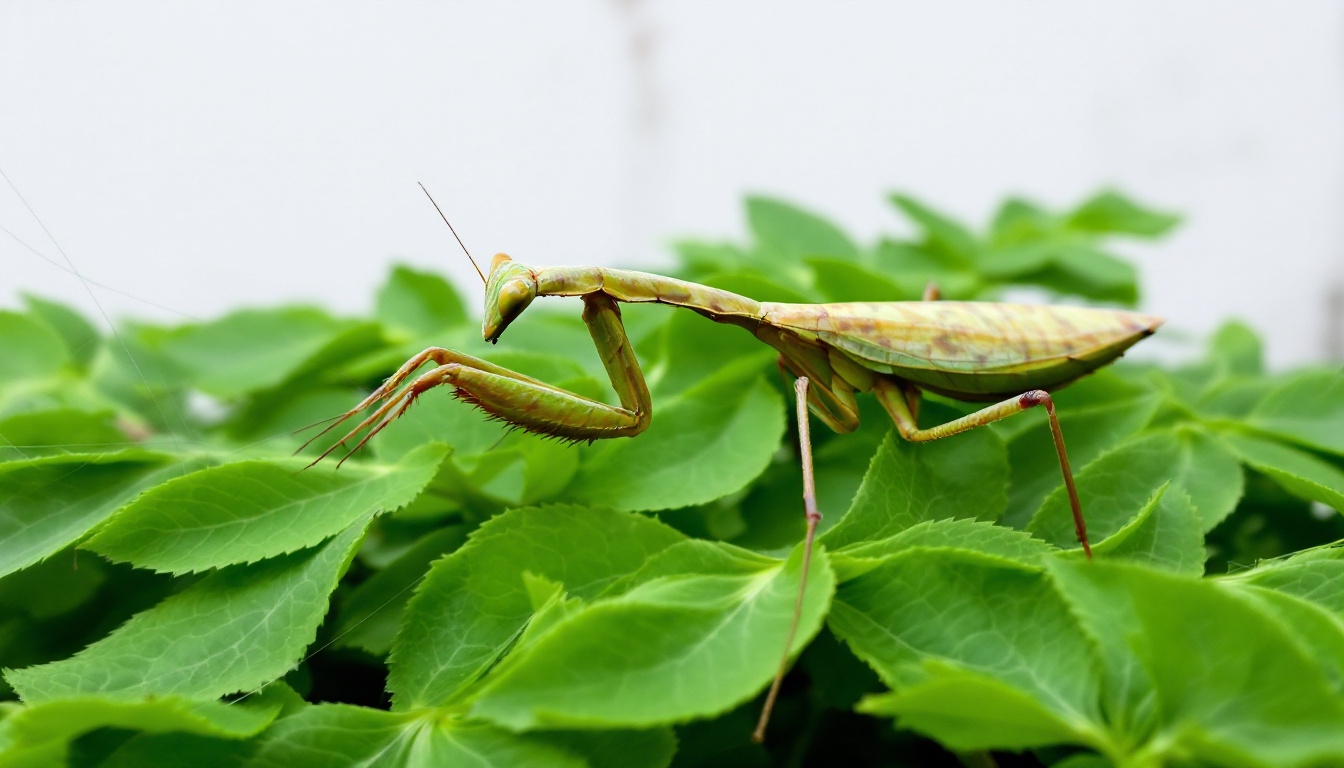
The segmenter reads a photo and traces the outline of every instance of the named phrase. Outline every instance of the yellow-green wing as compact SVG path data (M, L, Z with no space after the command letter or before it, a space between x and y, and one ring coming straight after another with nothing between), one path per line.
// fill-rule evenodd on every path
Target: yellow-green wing
M845 303L820 305L763 303L764 321L821 341L844 352L871 370L892 374L936 392L963 399L989 399L1065 384L1110 362L1162 324L1162 318L1130 312L1076 307L940 301L932 302Z

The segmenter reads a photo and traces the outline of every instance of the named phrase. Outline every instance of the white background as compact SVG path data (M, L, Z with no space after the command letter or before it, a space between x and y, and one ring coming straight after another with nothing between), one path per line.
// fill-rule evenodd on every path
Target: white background
M1239 316L1270 335L1270 359L1279 366L1339 355L1344 279L1344 6L1335 2L665 3L638 0L555 3L155 3L124 0L115 4L0 2L0 164L85 276L141 299L93 288L110 315L171 319L214 316L237 306L308 300L345 312L364 311L389 262L403 260L448 271L477 299L480 285L415 185L424 180L479 256L502 250L529 264L667 264L667 242L680 235L743 238L740 196L749 190L779 195L823 212L864 241L908 230L883 198L898 188L982 225L1001 196L1015 192L1061 207L1107 184L1189 217L1179 233L1160 245L1124 245L1143 267L1146 308L1170 318L1168 339L1206 334L1224 318ZM97 314L80 281L0 234L0 305L17 305L20 289L55 296ZM57 262L61 257L11 191L0 183L0 225Z

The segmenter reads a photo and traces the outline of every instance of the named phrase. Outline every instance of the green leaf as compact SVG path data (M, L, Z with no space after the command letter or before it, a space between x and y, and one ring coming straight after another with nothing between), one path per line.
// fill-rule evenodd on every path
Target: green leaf
M837 259L810 258L805 260L813 274L813 284L825 300L831 302L874 301L896 301L916 299L920 297L923 285L915 289L904 287L883 274L855 262Z
M1133 439L1087 466L1074 477L1090 540L1100 541L1116 533L1137 516L1160 487L1171 479L1180 454L1180 445L1173 433L1164 432ZM1078 547L1069 497L1062 486L1048 496L1026 529L1060 547L1074 548Z
M1311 371L1291 377L1266 395L1249 414L1247 421L1252 427L1311 448L1344 456L1344 376L1336 371Z
M933 549L956 549L998 556L1030 565L1039 565L1054 548L1046 542L1014 529L987 522L969 519L941 519L922 522L884 539L851 545L842 549L845 558L882 559L908 549L916 548Z
M648 557L685 538L658 521L632 514L568 506L553 506L514 510L485 522L471 537L467 544L434 564L407 607L403 627L392 648L388 685L398 709L441 704L483 674L509 647L533 614L533 606L522 575L523 571L563 584L570 595L586 600L597 596L614 580L639 568Z
M385 323L413 334L429 334L452 326L464 324L468 321L468 314L461 298L454 288L438 274L416 270L404 265L395 265L387 280L378 291L375 307L375 315Z
M25 567L61 550L107 518L113 511L142 490L186 470L183 464L168 464L170 456L141 450L133 450L110 454L68 454L0 464L0 540L6 543L0 550L0 576Z
M817 215L776 199L752 196L747 198L746 205L748 222L759 247L778 254L789 261L797 261L808 256L831 256L857 258L859 254L857 246L836 226Z
M133 735L120 742L118 746L97 764L98 768L241 768L255 751L254 741L229 740L184 733L172 733L158 734L143 733ZM125 734L113 730L94 734L93 738L103 737L110 741ZM85 744L79 743L76 748L83 748Z
M1263 350L1261 340L1251 328L1241 322L1231 321L1221 326L1210 341L1210 355L1215 364L1223 375L1238 376L1257 376L1263 374Z
M1055 217L1031 201L1020 198L1009 198L1000 205L991 224L991 235L993 244L998 247L1037 242L1053 233L1059 227Z
M901 440L890 431L872 461L850 509L838 523L820 538L832 550L889 537L921 522L946 518L997 519L1005 505L1008 468L1003 441L991 430L976 430L944 440L915 444Z
M237 703L193 702L176 696L127 700L118 700L87 696L57 700L30 706L12 705L0 721L0 764L9 765L20 764L25 757L38 756L49 759L65 753L70 743L80 736L100 728L117 728L152 733L178 732L227 739L243 739L257 734L274 720L281 710L284 700L282 695L264 692Z
M1103 190L1076 208L1065 218L1065 226L1072 230L1096 234L1126 234L1141 237L1153 238L1168 234L1181 220L1180 216L1144 208L1115 190Z
M0 310L0 358L4 363L0 368L0 387L20 380L47 377L57 374L69 360L62 337L47 323L28 315L6 310Z
M100 340L99 332L78 312L63 304L25 293L21 295L30 314L46 323L62 337L69 358L76 368L85 371L98 348Z
M1177 429L1176 434L1179 445L1179 453L1171 474L1174 483L1189 496L1198 514L1204 532L1210 531L1227 517L1236 507L1244 491L1245 481L1239 458L1217 437L1196 429Z
M206 469L157 486L120 511L84 546L112 559L163 572L186 573L237 563L252 562L309 547L377 512L392 511L412 501L431 480L447 455L447 446L427 443L396 464L353 463L340 468L322 465L303 471L305 460L239 462Z
M116 450L129 444L128 437L112 424L113 414L109 411L95 413L69 408L57 409L16 414L0 420L0 461L9 461L76 452L89 453L101 450Z
M1293 637L1306 655L1315 660L1327 671L1331 685L1337 691L1344 687L1344 620L1320 605L1284 592L1243 585L1242 594L1259 601L1261 609L1289 627Z
M1222 438L1248 465L1268 475L1280 486L1294 495L1307 500L1320 502L1340 511L1344 511L1344 470L1315 456L1276 441L1249 435L1228 432Z
M1050 568L1056 582L1102 652L1111 699L1109 703L1117 729L1146 741L1141 750L1150 765L1165 764L1167 757L1220 765L1319 766L1344 752L1344 701L1333 691L1321 666L1304 652L1283 623L1260 608L1259 604L1213 582L1174 576L1135 567L1101 563L1070 563L1060 560Z
M994 749L1020 750L1043 745L1077 742L1088 738L1064 717L1052 711L1039 700L992 676L929 660L922 668L928 678L895 692L864 697L856 709L862 713L896 717L901 727L934 736L948 749L964 752Z
M336 644L361 648L376 655L383 655L389 652L412 594L411 587L418 583L428 570L432 561L461 546L465 539L465 526L449 526L426 535L400 557L355 588L342 602L336 632Z
M705 503L739 490L763 472L779 446L785 427L785 415L779 395L761 376L750 360L721 371L676 397L659 401L649 430L631 440L611 440L592 448L566 494L570 500L628 510L659 510Z
M1094 653L1067 608L1041 570L999 557L962 551L909 549L890 556L877 567L839 587L828 625L859 657L871 665L895 692L868 705L882 711L911 716L898 724L921 730L958 748L1020 748L1065 742L1086 743L1100 740ZM1034 703L1021 712L1005 711L994 705ZM956 716L953 701L963 704L962 715Z
M21 612L35 619L49 619L75 609L90 599L106 581L107 569L101 560L88 558L81 565L72 550L67 550L46 560L0 578L0 605L9 610Z
M773 350L742 329L715 323L693 312L679 311L668 319L662 339L661 357L657 366L647 371L651 378L650 385L656 396L681 392L700 383L724 368L747 356L760 356L764 370L775 356ZM764 301L803 303L810 301L807 296L754 273L718 274L704 281L706 285Z
M770 681L778 667L778 655L792 618L802 560L800 545L785 564L722 544L693 541L671 547L648 563L636 586L621 594L591 604L559 621L524 650L518 651L490 675L471 708L473 714L518 730L552 727L648 727L722 713L755 696ZM835 585L824 550L815 551L802 616L791 653L799 652L819 629Z
M343 330L341 324L320 310L296 307L272 310L242 310L210 323L184 326L173 331L162 343L162 350L168 357L191 373L195 385L205 392L218 397L233 397L278 384L285 380Z
M1344 618L1344 547L1330 546L1304 551L1285 558L1263 562L1255 568L1223 577L1222 582L1236 586L1243 584L1277 590L1318 604Z
M966 265L975 261L981 249L981 245L976 237L965 227L944 214L938 212L909 196L901 194L890 194L889 201L918 224L924 231L928 243L949 258L950 263Z
M1083 296L1094 300L1134 305L1138 299L1137 270L1133 265L1099 249L1085 245L1063 244L1054 249L1053 267L1035 277L1031 282L1041 285L1062 294Z
M1164 484L1131 522L1109 537L1092 547L1094 555L1101 558L1130 560L1189 575L1201 576L1206 555L1202 535L1201 519L1188 495L1180 488Z
M259 688L289 671L315 637L328 605L328 597L348 564L364 531L363 521L314 548L251 565L234 566L212 574L136 616L104 638L68 659L5 673L5 677L26 702L37 703L78 695L103 694L120 698L170 694L199 700Z
M485 723L465 721L430 710L416 713L392 713L349 705L329 704L311 707L281 721L267 733L249 768L290 768L294 766L342 768L355 765L371 768L391 768L427 766L480 766L484 768L532 768L536 766L567 768L662 768L669 763L676 743L669 730L583 734L515 734Z
M1073 404L1069 402L1077 391L1071 388L1059 396L1058 416L1072 468L1076 473L1147 424L1157 410L1158 398L1150 396L1104 399L1097 403ZM1011 467L1007 510L1003 517L1004 523L1020 527L1026 525L1048 495L1062 486L1062 477L1046 415L1029 412L1014 418L1018 420L1035 419L1030 427L1021 427L1005 439Z

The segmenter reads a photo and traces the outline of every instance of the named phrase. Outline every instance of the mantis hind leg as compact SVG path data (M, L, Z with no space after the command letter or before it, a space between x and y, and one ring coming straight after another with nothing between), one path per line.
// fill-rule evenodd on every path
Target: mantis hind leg
M756 743L762 742L771 713L788 666L789 652L793 645L803 608L810 564L817 526L822 517L817 508L808 415L809 411L809 379L804 376L798 378L795 385L800 452L803 472L803 496L807 525L799 587L791 620L778 670L769 690L753 738Z
M1063 437L1052 398L1044 390L1032 390L958 419L929 429L920 429L910 404L912 398L918 398L918 390L884 379L877 382L874 390L880 402L893 420L901 436L908 441L919 442L940 439L992 423L1040 405L1045 406L1074 521L1077 537L1087 557L1091 559L1092 555L1080 502L1067 454Z

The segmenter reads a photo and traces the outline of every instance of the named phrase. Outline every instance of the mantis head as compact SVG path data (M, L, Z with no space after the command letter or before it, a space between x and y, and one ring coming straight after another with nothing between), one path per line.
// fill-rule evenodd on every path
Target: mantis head
M486 287L485 300L485 313L482 330L485 341L495 343L510 323L524 311L537 295L536 278L531 269L514 261L504 253L494 255Z

